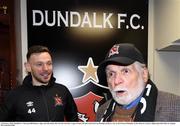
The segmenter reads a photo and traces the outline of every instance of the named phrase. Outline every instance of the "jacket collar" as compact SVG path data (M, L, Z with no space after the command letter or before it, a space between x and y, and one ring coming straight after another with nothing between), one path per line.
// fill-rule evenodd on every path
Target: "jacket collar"
M32 77L30 73L29 75L28 75L24 78L23 83L24 86L33 87L48 87L52 86L55 82L56 79L52 76L54 75L52 75L50 80L48 84L49 85L44 86L46 85L38 86L34 86L32 83Z

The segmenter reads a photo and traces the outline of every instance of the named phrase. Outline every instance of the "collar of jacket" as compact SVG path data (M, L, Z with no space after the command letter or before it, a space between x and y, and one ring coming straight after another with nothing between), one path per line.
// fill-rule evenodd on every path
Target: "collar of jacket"
M23 83L24 86L33 87L48 87L52 86L55 82L56 79L52 76L54 75L52 75L50 80L48 84L49 85L43 86L45 85L39 86L33 86L32 81L32 77L30 73L29 75L28 75L24 78Z

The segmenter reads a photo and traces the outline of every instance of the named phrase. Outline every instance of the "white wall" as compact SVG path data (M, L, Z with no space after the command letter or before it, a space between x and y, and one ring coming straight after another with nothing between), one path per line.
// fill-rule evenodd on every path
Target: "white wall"
M17 78L21 83L26 74L24 66L24 62L26 61L27 43L27 25L26 8L26 0L16 0L15 3L15 21L16 37L16 41L17 45L16 43L17 53Z
M176 94L180 94L180 52L156 52L155 55L155 64L154 79L157 83L159 88L163 90L171 92Z
M180 38L180 10L179 12L180 4L180 0L150 0L149 9L149 47L150 45L149 52L148 50L149 55L148 59L150 60L149 65L150 73L152 74L152 78L153 80L156 84L159 89L180 95L180 52L157 51L156 49L160 47L164 47L168 45L172 42Z

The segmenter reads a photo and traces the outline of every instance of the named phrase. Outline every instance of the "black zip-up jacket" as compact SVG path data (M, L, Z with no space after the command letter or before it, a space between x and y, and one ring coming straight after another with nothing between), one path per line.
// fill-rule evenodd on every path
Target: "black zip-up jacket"
M55 83L55 78L52 77L48 85L46 86L33 86L32 83L32 79L31 75L27 75L23 81L23 85L14 90L10 91L7 96L5 100L5 104L1 106L0 111L0 121L78 121L77 108L72 96L68 89L63 85Z

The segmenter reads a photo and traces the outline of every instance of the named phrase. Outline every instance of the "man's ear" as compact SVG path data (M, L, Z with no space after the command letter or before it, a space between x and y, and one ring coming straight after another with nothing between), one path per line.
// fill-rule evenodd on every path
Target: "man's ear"
M149 75L148 69L145 67L143 69L143 79L145 83L148 81Z
M24 65L27 73L31 72L31 68L29 63L27 62L25 62Z

